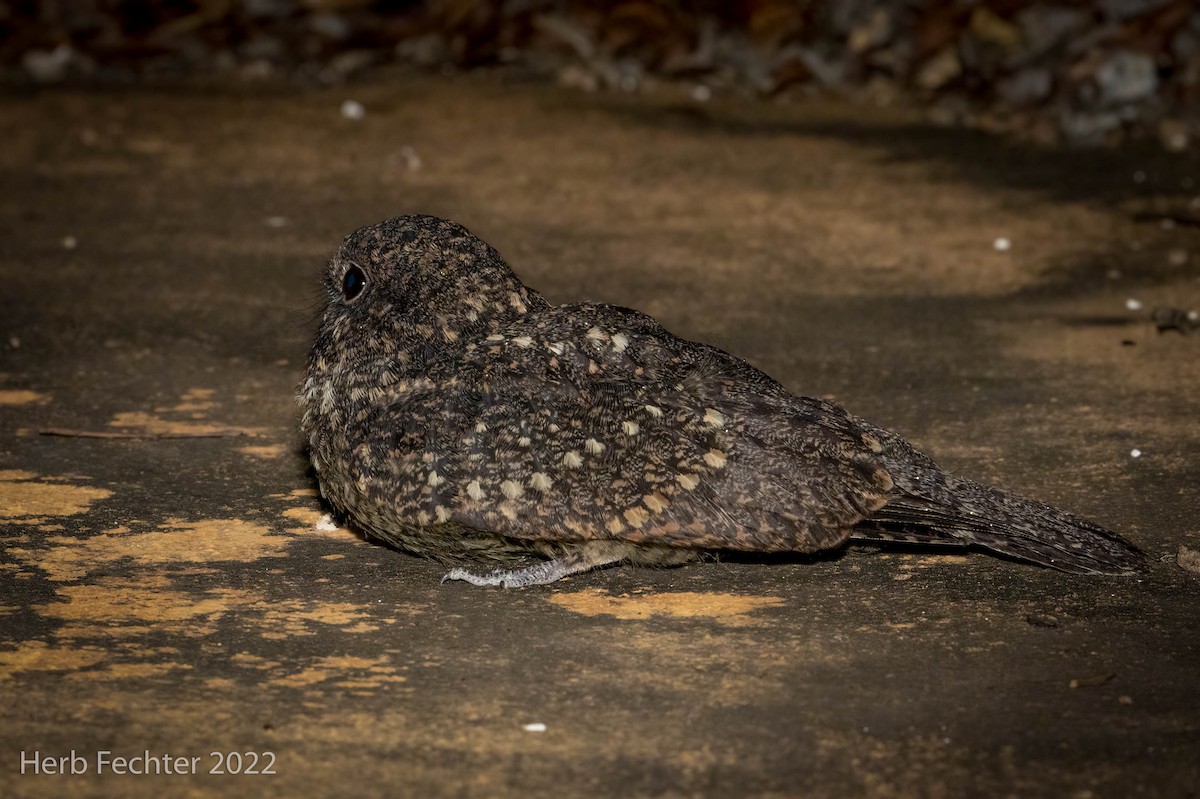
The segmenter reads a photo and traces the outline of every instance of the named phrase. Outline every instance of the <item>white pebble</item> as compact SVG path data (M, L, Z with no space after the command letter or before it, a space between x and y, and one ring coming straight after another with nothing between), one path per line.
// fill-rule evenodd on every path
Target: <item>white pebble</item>
M1008 238L1000 237L993 242L993 246L996 251L1003 252L1009 251L1011 248L1011 242Z
M344 118L354 120L362 120L365 116L365 108L360 102L353 100L345 100L341 106L341 114Z
M1135 298L1128 298L1125 303L1125 307L1130 311L1140 311L1143 307L1143 302Z
M315 530L326 532L331 532L339 529L337 525L330 514L327 513L322 515L315 525Z
M1130 456L1135 459L1141 457L1142 453L1141 449L1135 448L1130 451Z
M538 722L539 723L529 723L522 725L522 729L527 732L545 732L547 728L546 724Z

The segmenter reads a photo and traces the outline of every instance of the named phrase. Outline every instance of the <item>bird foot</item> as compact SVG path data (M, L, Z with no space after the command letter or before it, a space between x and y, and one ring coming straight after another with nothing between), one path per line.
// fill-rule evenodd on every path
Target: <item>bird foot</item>
M525 568L513 570L497 570L484 575L479 575L462 568L453 568L443 576L441 583L451 580L461 580L477 586L496 586L504 588L518 588L534 585L546 584L558 580L574 571L560 558L539 563Z

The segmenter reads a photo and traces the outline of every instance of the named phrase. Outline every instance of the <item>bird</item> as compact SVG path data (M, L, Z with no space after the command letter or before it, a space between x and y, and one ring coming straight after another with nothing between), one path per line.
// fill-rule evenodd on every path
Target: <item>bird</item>
M677 566L724 553L810 553L842 547L849 539L974 548L1075 574L1136 575L1143 571L1143 555L1120 535L1066 511L941 471L933 460L900 437L826 400L796 395L762 371L717 347L676 337L647 313L600 302L553 305L521 281L497 250L455 222L427 215L403 215L361 229L345 238L322 276L327 297L297 399L309 456L324 500L369 537L452 566L442 579L509 588L541 585L607 565Z

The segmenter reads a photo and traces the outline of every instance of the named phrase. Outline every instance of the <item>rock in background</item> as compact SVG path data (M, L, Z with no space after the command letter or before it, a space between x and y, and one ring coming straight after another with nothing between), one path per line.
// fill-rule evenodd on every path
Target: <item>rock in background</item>
M165 81L211 76L335 83L357 79L396 62L441 70L496 66L531 71L588 91L640 91L671 82L685 85L698 102L721 92L752 93L773 99L819 91L875 103L916 102L927 105L934 120L1076 145L1108 144L1133 136L1156 135L1169 150L1189 150L1200 133L1200 4L1190 0L1154 0L934 2L930 0L769 0L594 3L583 0L506 0L502 2L361 0L0 0L0 65L6 83Z

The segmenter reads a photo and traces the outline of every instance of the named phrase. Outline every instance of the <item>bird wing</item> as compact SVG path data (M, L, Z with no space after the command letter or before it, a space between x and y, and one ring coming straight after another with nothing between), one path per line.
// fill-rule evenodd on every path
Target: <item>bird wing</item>
M885 503L893 482L877 453L878 444L836 405L793 396L764 374L721 350L675 338L645 315L613 306L553 307L473 345L441 378L434 366L426 390L406 393L387 418L405 420L402 430L385 431L395 471L410 474L389 477L388 487L401 493L391 500L425 523L446 522L526 541L572 541L605 539L688 548L807 552L834 546L848 538L850 528Z

